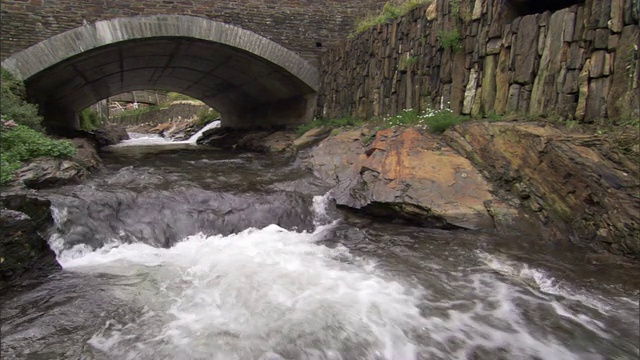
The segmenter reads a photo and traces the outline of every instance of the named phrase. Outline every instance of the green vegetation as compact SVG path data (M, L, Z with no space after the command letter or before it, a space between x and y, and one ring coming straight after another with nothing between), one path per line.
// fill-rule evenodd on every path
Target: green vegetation
M13 77L14 76L2 67L1 71L0 94L0 113L6 121L11 120L18 124L23 125L42 132L42 117L38 115L38 109L35 105L28 103L24 100L26 97L26 91L23 83Z
M304 124L298 127L296 131L299 136L310 130L314 128L325 127L333 128L334 129L351 126L359 126L364 124L363 120L351 117L344 117L346 118L332 119L316 118L310 123Z
M167 102L170 103L176 101L194 101L197 100L193 98L183 94L175 92L168 92L167 95Z
M2 75L0 111L0 183L4 184L13 178L13 174L25 161L41 156L66 157L74 154L75 148L71 142L51 139L43 133L41 123L42 119L38 114L37 106L26 102L24 84L12 76L4 67L1 71Z
M349 117L334 119L327 119L319 118L310 123L302 125L296 130L299 137L309 130L314 128L325 127L333 128L332 135L340 128L351 126L361 126L367 123L376 125L370 134L365 137L362 141L365 145L371 142L375 138L375 133L379 130L396 126L404 127L411 126L427 130L433 133L442 133L450 127L461 123L471 119L468 116L456 115L449 109L444 109L436 110L429 108L421 112L414 109L406 109L395 115L391 116L387 116L381 119L375 119L368 122L360 119Z
M13 174L25 161L42 156L49 156L61 158L72 156L75 152L75 147L71 142L63 140L56 140L49 138L42 133L23 125L18 124L12 125L10 120L3 119L2 131L0 132L1 166L1 177L0 182L3 184L12 179Z
M220 117L220 114L215 110L210 108L200 111L198 114L195 123L197 127L202 127L215 120Z
M383 123L388 126L415 126L419 128L425 129L433 133L442 133L451 126L454 126L470 119L464 116L454 114L450 109L444 109L436 110L428 108L421 113L414 109L405 109L396 115L383 118Z
M398 64L398 70L403 71L405 71L410 67L417 62L419 58L416 56L409 56L405 57L401 57Z
M442 48L446 49L450 49L454 52L458 52L464 49L461 42L462 38L461 37L458 29L454 28L453 30L448 30L440 31L437 35L438 41L442 47Z
M388 22L393 20L406 14L413 9L419 6L433 2L430 0L405 0L395 5L389 2L385 4L382 10L379 14L369 14L364 18L357 21L355 25L355 34L361 33L374 26Z
M102 122L98 113L94 111L89 108L86 108L78 114L80 122L80 130L91 131L95 130L101 126Z
M156 105L152 105L154 106L141 106L136 109L129 110L123 111L117 114L114 114L113 117L116 118L126 116L134 116L139 115L150 112L156 111L160 109L160 106Z

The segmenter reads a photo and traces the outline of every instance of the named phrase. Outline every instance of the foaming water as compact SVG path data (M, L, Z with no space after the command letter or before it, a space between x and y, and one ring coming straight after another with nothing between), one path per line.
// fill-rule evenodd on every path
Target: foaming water
M344 247L330 248L316 244L323 236L324 226L312 233L294 233L273 225L262 229L250 229L227 237L194 235L170 249L160 249L138 244L128 244L77 256L63 256L59 260L67 270L108 272L121 275L125 268L152 272L157 292L144 300L149 309L140 319L115 330L109 325L119 320L113 319L88 342L105 353L120 358L149 358L156 356L185 359L204 358L216 359L301 358L314 354L319 358L346 358L414 359L417 355L416 342L408 337L408 331L419 328L421 318L419 312L420 290L411 288L377 273L371 261L353 257Z
M637 293L609 293L598 287L580 287L561 275L493 251L483 243L492 237L475 233L419 229L352 218L336 209L324 188L316 187L306 173L265 157L194 151L190 150L118 158L105 166L105 172L81 184L58 189L50 195L56 228L49 241L64 270L33 291L27 291L2 304L2 358L165 359L243 359L254 360L341 359L392 360L439 359L628 359L640 356ZM562 267L574 272L584 265Z
M220 127L221 123L218 119L206 125L188 139L183 141L173 141L160 135L156 134L129 133L130 139L121 141L121 142L111 146L114 147L147 146L156 145L179 144L185 144L196 145L198 139L208 130Z
M162 145L171 143L171 140L163 137L157 134L147 134L129 132L130 139L124 140L117 144L110 146L113 147L118 147L139 146L158 145Z

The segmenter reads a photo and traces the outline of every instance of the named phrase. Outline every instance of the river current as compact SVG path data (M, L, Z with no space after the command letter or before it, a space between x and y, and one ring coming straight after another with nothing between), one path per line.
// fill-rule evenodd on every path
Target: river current
M187 144L135 145L154 141L142 137L107 152L104 168L83 183L41 192L53 202L55 226L47 236L63 270L43 281L25 284L14 296L2 295L2 359L217 359L222 360L351 359L635 359L639 357L638 273L620 266L595 267L586 263L580 249L474 232L422 229L364 218L336 209L327 196L328 187L302 168L298 161L281 157L203 149Z

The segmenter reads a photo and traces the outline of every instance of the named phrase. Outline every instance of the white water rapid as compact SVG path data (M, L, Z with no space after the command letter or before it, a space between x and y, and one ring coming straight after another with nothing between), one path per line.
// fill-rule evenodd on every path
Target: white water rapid
M196 145L198 139L208 130L220 127L221 123L218 119L208 124L193 135L188 140L182 141L171 141L171 140L156 134L129 133L130 138L112 146L115 147L140 146L151 145L183 144Z

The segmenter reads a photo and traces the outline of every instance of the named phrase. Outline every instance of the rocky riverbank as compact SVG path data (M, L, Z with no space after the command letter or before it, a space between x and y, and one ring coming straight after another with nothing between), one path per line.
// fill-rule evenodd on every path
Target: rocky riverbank
M0 198L0 266L0 289L17 280L21 282L27 279L43 277L60 268L44 236L47 230L53 223L49 200L39 197L36 190L75 183L81 180L100 167L102 163L99 154L99 149L105 146L112 145L129 138L126 130L118 127L110 127L89 132L77 131L70 140L77 150L71 158L63 159L52 157L39 157L28 162L18 169L12 182L3 186Z
M292 131L263 131L251 133L219 129L206 133L199 143L217 147L299 155L304 164L320 178L333 185L332 196L338 205L377 217L437 228L487 231L555 242L568 242L593 249L594 255L589 262L618 262L625 258L637 259L640 255L640 177L637 147L622 149L618 142L624 137L628 144L637 143L638 134L615 136L580 133L542 122L491 122L473 121L448 129L442 137L414 128L397 128L378 131L366 126L333 133L330 129L314 129L299 138ZM301 150L320 142L308 150Z
M416 128L390 128L378 131L373 125L346 129L315 128L300 136L291 130L243 131L220 128L207 131L197 143L219 148L279 154L294 157L318 178L333 186L330 195L338 206L379 219L435 228L486 232L517 237L523 241L543 241L574 244L592 250L586 261L593 263L637 264L640 253L640 178L637 146L620 147L621 138L573 132L547 123L495 122L472 121L451 128L442 135L435 135ZM45 274L55 268L55 259L40 234L51 217L46 201L25 190L56 186L78 181L100 165L96 140L72 139L78 150L73 159L39 158L21 168L12 188L20 191L3 191L1 219L3 235L0 248L3 258L0 262L1 286L19 277ZM638 143L636 135L624 141L630 144Z

